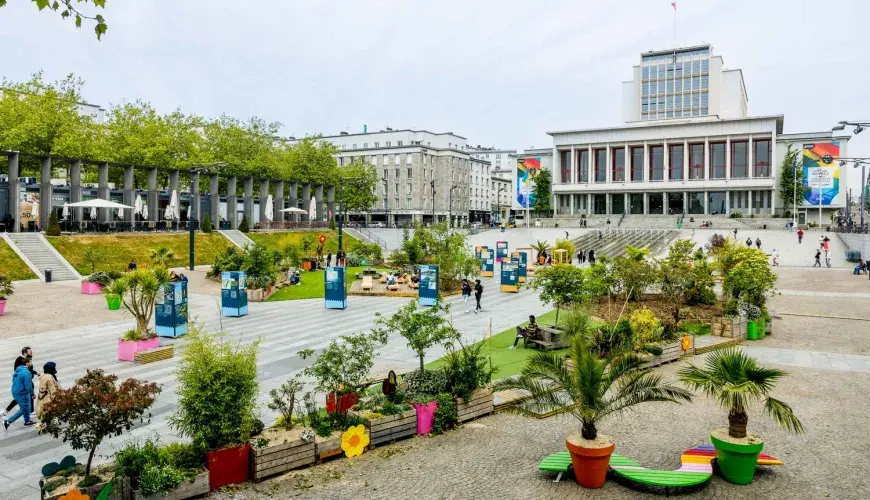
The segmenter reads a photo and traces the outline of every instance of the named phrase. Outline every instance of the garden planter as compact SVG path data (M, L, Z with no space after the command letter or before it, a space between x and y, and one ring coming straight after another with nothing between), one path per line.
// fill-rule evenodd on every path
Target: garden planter
M358 412L357 415L364 419L366 427L370 436L370 445L377 445L391 442L397 440L412 437L417 433L417 415L416 410L411 409L398 414L386 416L380 416L376 413L368 412Z
M107 306L109 310L119 310L121 305L121 296L112 294L106 295Z
M7 301L7 299L0 299L0 316L4 316L3 315Z
M575 477L579 485L588 488L601 488L605 482L611 456L615 448L615 442L608 446L599 448L588 448L581 445L585 441L579 434L566 439L566 445L571 457ZM607 438L599 434L599 439L607 439Z
M336 402L336 394L331 392L326 395L326 409L328 413L338 412L345 415L349 409L356 405L359 399L358 395L354 393L344 393L339 395Z
M102 286L98 283L86 282L82 281L81 284L81 293L90 295L97 294L102 294Z
M760 339L764 339L766 335L766 330L767 326L765 321L762 318L761 320L757 320L756 322L758 333Z
M159 347L159 338L156 337L144 340L131 341L119 339L118 342L118 359L122 361L134 361L136 353L142 351Z
M256 481L278 474L314 463L316 458L316 446L314 440L309 441L299 438L298 432L285 442L281 440L275 440L274 445L270 438L270 446L253 446L251 456L251 478Z
M312 265L310 261L302 261L302 269L307 271L311 270Z
M434 416L437 405L437 401L430 401L432 402L422 404L418 403L411 403L416 412L417 420L417 435L425 435L431 432L434 424Z
M758 331L758 324L754 321L749 321L746 326L746 338L749 340L758 340L761 338Z
M763 448L763 442L747 444L738 444L718 439L715 435L711 435L712 442L716 452L717 464L724 479L732 483L743 485L750 484L754 477L759 455Z
M225 485L241 483L247 481L249 476L250 446L246 443L245 445L212 451L207 453L207 459L209 474L209 487L213 491Z
M676 341L664 344L656 344L662 349L662 353L659 355L647 354L641 356L645 361L643 367L645 368L649 368L657 366L680 359L684 351L682 349L681 340ZM689 348L691 350L691 344Z
M164 493L157 494L150 496L145 496L138 490L133 491L131 500L182 500L202 496L208 494L210 490L209 482L210 478L209 470L206 470L196 475L192 481L184 481L175 488Z
M342 454L341 443L342 430L336 430L328 437L315 436L315 451L317 460L321 460Z
M718 336L736 338L746 338L747 322L745 318L735 317L737 318L721 317L715 317L711 323L711 335Z
M461 423L475 418L493 413L494 409L494 401L493 394L491 389L477 389L471 395L467 402L461 398L457 398L457 421Z

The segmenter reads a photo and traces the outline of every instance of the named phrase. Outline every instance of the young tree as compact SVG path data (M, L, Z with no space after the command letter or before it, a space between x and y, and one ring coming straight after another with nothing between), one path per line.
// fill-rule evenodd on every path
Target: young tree
M176 258L175 251L168 247L162 246L155 249L150 249L150 259L153 265L158 266L169 267Z
M795 169L795 163L802 153L801 150L797 149L790 143L781 163L779 181L779 196L782 200L787 210L790 205L793 211L795 208L794 203L795 198L800 205L806 191L803 187L803 169L799 164Z
M693 282L693 264L692 253L694 246L692 241L688 239L680 239L673 243L666 258L658 262L657 273L657 280L660 286L661 293L671 308L674 324L678 323L680 319L680 310L687 301L687 294Z
M536 211L549 211L552 186L550 171L541 169L534 179L534 188L535 204L533 208Z
M303 371L304 375L311 377L315 380L315 390L327 393L341 394L351 392L356 393L362 390L368 380L369 374L373 366L377 348L386 343L389 334L376 330L369 333L360 333L341 337L340 341L332 340L328 346L318 354L315 362ZM315 355L315 350L307 349L298 353L303 360Z
M397 333L407 340L407 346L417 353L420 364L420 371L424 372L424 362L425 350L447 341L457 340L459 336L458 331L454 329L444 317L449 311L449 306L441 300L434 306L418 311L418 300L413 300L401 308L392 316L388 318L377 312L375 318L375 324L382 326L374 331L386 336L392 333Z
M567 266L549 266L538 270L529 284L531 288L539 291L541 300L546 303L553 303L556 307L556 317L554 323L558 326L559 311L563 307L580 303L583 298L584 271L579 267Z
M57 216L53 209L50 214L48 226L45 231L47 236L59 236L61 232L60 230L59 223Z
M632 301L640 300L646 292L646 291L655 280L655 265L646 259L650 249L644 248L636 248L627 244L626 251L626 255L615 257L614 262L613 271L618 283L621 285L622 292L626 294L626 298Z
M123 305L134 317L137 323L136 330L140 339L147 339L150 335L149 328L157 295L164 285L169 282L169 275L167 269L161 266L156 266L151 269L137 269L113 281L110 292L121 296Z
M243 215L243 217L238 227L238 230L243 233L248 233L250 229L249 228L249 224L246 215Z
M209 215L206 213L202 219L201 230L203 233L208 234L212 233L212 223L211 223Z
M341 168L341 177L343 186L342 202L345 218L348 211L355 212L368 212L379 198L374 194L379 180L377 172L373 164L362 161L356 160Z
M118 386L116 382L119 378L114 375L106 375L101 369L87 370L86 375L76 381L76 385L69 389L58 392L47 406L43 417L44 431L56 438L61 436L64 442L68 441L73 449L83 449L89 451L85 472L85 477L90 475L92 459L97 448L105 437L119 436L125 431L129 431L137 419L141 419L146 410L150 407L161 390L156 383L145 382L134 379L127 379Z

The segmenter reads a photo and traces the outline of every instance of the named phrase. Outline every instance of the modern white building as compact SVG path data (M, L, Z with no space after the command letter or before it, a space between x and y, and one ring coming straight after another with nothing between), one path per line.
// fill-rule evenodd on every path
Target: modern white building
M635 80L623 84L625 125L615 127L548 132L553 138L552 161L554 207L556 215L603 214L663 214L676 213L699 214L773 214L784 205L778 198L778 171L788 143L811 152L837 150L833 157L846 156L845 147L849 136L834 136L829 132L806 134L783 134L784 116L747 116L746 92L740 70L723 70L721 57L713 56L711 47L704 46L641 54L641 65L634 68ZM825 185L826 210L843 208L846 196L830 195L836 190L834 176L843 187L847 173L833 162L822 165L830 183ZM798 200L799 212L805 211L806 201Z
M493 169L498 170L504 168L510 168L515 165L517 153L516 150L507 149L489 148L478 145L469 147L468 149L473 158L489 161Z
M497 222L506 221L510 218L511 208L511 195L513 187L512 179L499 176L492 176L490 180L491 207L492 219Z
M491 215L491 187L490 182L491 176L490 172L491 168L491 163L486 160L478 158L472 153L470 161L471 169L470 174L470 186L468 186L470 202L469 207L469 221L489 223Z

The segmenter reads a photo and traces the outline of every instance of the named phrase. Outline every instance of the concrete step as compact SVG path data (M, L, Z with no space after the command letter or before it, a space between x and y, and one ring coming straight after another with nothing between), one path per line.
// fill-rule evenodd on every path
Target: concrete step
M239 248L243 249L249 245L254 245L254 242L244 233L238 230L220 230L219 232L231 242Z
M52 281L68 281L81 279L74 269L48 242L41 233L15 233L5 236L7 241L37 275L41 280L45 280L44 272L49 269L52 273Z

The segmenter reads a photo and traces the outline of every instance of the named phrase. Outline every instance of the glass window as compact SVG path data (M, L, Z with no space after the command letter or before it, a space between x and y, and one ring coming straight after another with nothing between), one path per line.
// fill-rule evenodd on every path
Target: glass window
M401 156L400 154L396 154L394 157L394 162L397 166L401 164Z
M700 61L701 65L701 72L704 73L708 73L709 71L709 59L704 59Z
M606 149L596 149L594 152L595 156L594 173L594 177L593 181L596 183L602 183L606 182Z
M649 193L648 198L648 203L649 205L647 211L650 214L664 214L664 197L663 193Z
M412 177L412 170L413 169L409 168L407 170L407 177L410 178Z
M395 174L396 178L399 178L400 174L400 169L396 168L395 170Z
M692 107L695 108L699 108L700 106L700 98L699 94L695 93L693 94L692 95Z
M352 144L352 149L357 149L357 144L353 143L355 144Z
M746 178L749 176L748 167L748 142L744 141L735 141L731 143L731 178Z
M664 146L649 146L650 154L650 180L655 181L662 181L664 174Z
M571 151L560 151L561 175L560 179L562 184L566 184L571 182L570 175L570 171L571 167L570 163L571 159Z
M611 195L611 214L618 215L622 215L625 211L625 198L624 194L620 193L615 193Z
M676 214L683 213L683 192L673 193L667 193L668 199L668 203L669 213Z
M726 170L726 158L725 143L710 143L711 165L711 179L724 179Z
M596 214L602 214L600 215L606 214L606 194L593 194L593 212Z
M668 79L667 82L667 92L671 93L674 92L674 80L670 79Z
M630 178L631 182L638 182L643 180L644 147L640 146L641 147L634 147L630 148L631 156L631 176Z
M589 151L585 149L578 151L579 155L578 172L578 177L582 183L589 183Z
M770 171L771 140L757 140L753 142L753 152L754 174L755 177L770 177Z
M625 182L625 148L612 148L612 178L613 182Z
M689 192L688 195L688 214L704 214L704 192Z
M705 108L703 107L708 107L708 103L709 95L707 92L702 92L700 95L700 107Z
M406 157L406 163L408 164L412 164L413 159L413 155L409 153Z
M629 213L634 214L644 214L644 195L641 193L634 193L629 195Z
M702 76L701 79L701 89L708 89L709 81L709 77L707 76Z
M669 180L683 180L683 170L684 156L683 145L669 145Z
M689 148L690 155L689 159L690 163L689 180L704 179L705 157L704 151L705 147L703 143L691 144Z
M651 69L647 66L643 66L645 67L642 67L642 79L648 79L650 71L648 70Z
M390 147L391 146L391 142L389 141L386 142L386 147Z
M403 144L403 141L397 141L397 145L400 146L404 145Z
M724 191L713 191L708 193L708 213L713 215L724 214L726 213L726 195Z
M408 183L407 186L407 193L405 193L409 195L412 194L412 183Z
M700 73L701 65L700 66L700 61L693 61L692 64L692 73L695 74Z

